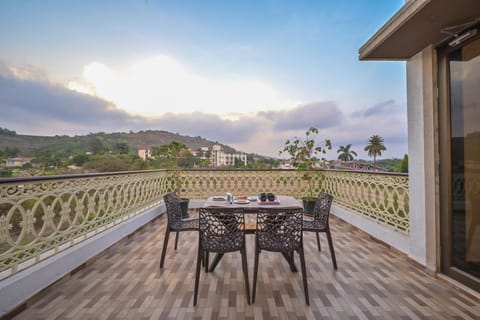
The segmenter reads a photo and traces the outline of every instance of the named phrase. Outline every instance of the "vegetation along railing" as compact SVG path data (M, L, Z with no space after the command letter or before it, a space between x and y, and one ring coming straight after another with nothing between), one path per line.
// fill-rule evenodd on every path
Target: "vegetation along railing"
M164 193L173 190L175 180L169 171L156 170L119 173L27 178L23 179L0 179L0 279L5 278L134 216L160 203ZM408 207L408 176L396 174L384 174L338 171L322 171L323 175L313 174L313 193L317 194L322 190L333 194L337 205L351 210L357 214L367 216L401 232L408 233L409 228ZM303 173L291 170L188 170L180 172L181 197L203 199L213 195L221 195L231 191L234 195L255 195L261 192L271 192L300 198L308 193L309 187L308 182L302 179Z

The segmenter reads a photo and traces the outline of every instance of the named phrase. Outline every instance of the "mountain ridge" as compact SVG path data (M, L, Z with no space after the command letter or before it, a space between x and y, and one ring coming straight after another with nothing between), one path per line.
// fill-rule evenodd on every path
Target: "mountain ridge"
M69 135L42 136L17 134L16 132L5 129L0 132L0 149L11 148L18 148L22 156L27 156L35 151L41 150L50 151L61 150L69 152L76 151L89 151L89 145L96 140L100 140L107 148L112 149L116 143L124 142L128 145L131 152L135 152L139 149L151 147L157 147L175 141L183 143L189 148L193 150L197 150L204 146L210 148L215 144L220 144L226 152L231 153L239 152L237 150L227 145L215 141L208 140L199 136L193 137L170 132L162 130L149 130L134 132L118 132L110 133L100 132L83 135L67 136Z

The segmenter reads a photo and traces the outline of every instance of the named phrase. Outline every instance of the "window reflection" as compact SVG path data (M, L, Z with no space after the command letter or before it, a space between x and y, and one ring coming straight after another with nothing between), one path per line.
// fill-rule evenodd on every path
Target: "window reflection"
M451 122L452 182L452 214L453 250L453 262L454 266L475 276L480 278L480 40L477 40L452 53L449 57L450 61L450 87L451 109Z

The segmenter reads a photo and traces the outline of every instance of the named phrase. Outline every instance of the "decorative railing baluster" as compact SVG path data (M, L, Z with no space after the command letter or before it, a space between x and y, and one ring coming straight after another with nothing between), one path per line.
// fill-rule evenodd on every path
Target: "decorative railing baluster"
M168 171L159 170L120 173L10 179L0 179L0 280L5 278L135 215L150 207L161 203L163 194L173 190L174 186ZM350 210L354 213L371 218L388 227L407 234L409 230L408 193L408 176L399 174L385 174L343 171L322 171L323 175L314 175L314 193L325 191L333 195L336 205ZM262 192L269 192L300 198L308 193L308 183L302 179L303 173L293 170L199 170L183 170L181 196L193 199L204 199L213 195L223 195L227 192L237 195L256 195Z

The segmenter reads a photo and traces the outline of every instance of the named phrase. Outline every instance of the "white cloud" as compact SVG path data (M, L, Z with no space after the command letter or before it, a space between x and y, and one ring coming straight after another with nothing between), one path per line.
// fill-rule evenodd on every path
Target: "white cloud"
M407 151L407 117L403 107L389 100L346 114L339 105L333 101L318 101L299 105L288 110L274 110L245 114L238 112L235 119L228 119L215 112L168 112L152 116L136 116L125 112L109 101L74 91L50 82L33 68L19 68L30 72L13 72L9 66L0 64L0 126L13 130L20 134L45 134L49 135L76 134L84 134L90 132L122 132L144 130L165 130L193 136L199 136L230 145L242 151L258 153L264 155L277 156L285 141L295 136L301 137L308 128L312 126L319 128L319 141L328 138L332 140L333 149L326 157L334 160L337 156L336 151L340 145L352 144L352 149L356 151L360 158L369 158L363 150L371 134L379 134L384 138L387 149L381 158L402 157ZM101 71L92 75L105 80L117 81L117 75L110 69L100 65L92 67ZM86 91L100 88L88 87L89 83L84 79L74 82ZM86 77L91 78L92 74L86 69ZM108 91L111 87L105 86L102 90Z
M271 110L288 109L295 107L300 101L283 96L271 86L261 81L253 79L211 79L197 74L189 70L174 59L163 54L134 64L124 69L113 69L104 64L97 62L91 63L84 67L82 79L69 82L66 86L73 90L98 96L112 102L120 108L132 114L153 116L163 114L167 112L177 113L184 113L201 112L217 114L223 118L237 119L239 114L252 113Z

